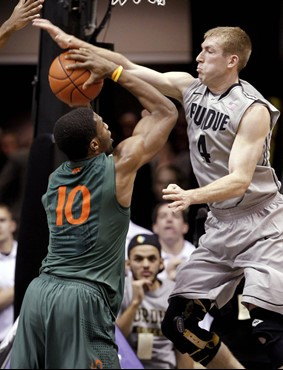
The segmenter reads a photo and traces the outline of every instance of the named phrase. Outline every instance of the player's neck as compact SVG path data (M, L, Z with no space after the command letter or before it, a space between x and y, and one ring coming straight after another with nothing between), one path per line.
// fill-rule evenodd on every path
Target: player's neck
M237 75L231 75L230 77L222 80L223 81L218 81L214 83L207 85L208 90L214 95L218 95L220 96L226 92L232 85L239 83L239 76Z

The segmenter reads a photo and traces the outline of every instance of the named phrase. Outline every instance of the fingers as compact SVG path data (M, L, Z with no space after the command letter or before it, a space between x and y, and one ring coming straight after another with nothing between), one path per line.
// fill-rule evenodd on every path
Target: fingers
M143 288L144 289L149 289L152 285L153 284L152 281L151 281L148 279L145 278L140 280L141 285Z
M186 209L186 205L181 201L176 201L168 204L168 208L172 209L173 213L175 213L183 211Z
M170 184L166 187L168 188L162 189L163 197L162 195L163 199L168 200L176 200L176 195L180 193L180 187L178 185L174 184Z
M178 190L179 192L180 188L178 185L174 184L169 184L166 189L164 189L162 190L164 194L174 193L176 194Z
M53 26L51 22L49 20L42 18L35 20L33 23L34 26L40 27L44 29L46 29L46 27L51 26Z
M183 189L181 189L178 185L174 184L169 184L166 189L163 189L162 192L163 193L162 198L171 203L168 203L168 208L172 209L174 213L185 210L188 206L190 204L187 204Z
M67 67L64 67L68 70L74 69L73 70L85 68L85 64L84 63L76 62L75 63L71 63L65 66Z
M53 38L58 35L58 34L61 30L62 34L64 32L58 27L52 24L49 20L41 18L37 18L39 19L35 19L32 21L32 25L48 32Z
M72 59L78 61L84 61L88 60L87 56L82 52L80 52L80 49L70 49L67 54L66 53L65 59Z
M23 14L28 21L32 21L35 19L41 18L40 17L40 12L43 6L42 3L45 1L43 0L38 0L36 1L28 2L28 1L23 4L22 3L22 8Z
M40 28L49 32L50 31L51 33L51 31L55 32L57 27L52 24L49 20L41 18L37 18L39 19L35 19L32 21L32 25L36 27Z
M94 74L90 71L90 76L87 80L83 85L83 87L82 85L83 90L87 89L87 87L88 87L92 84L98 81L97 80L97 79Z

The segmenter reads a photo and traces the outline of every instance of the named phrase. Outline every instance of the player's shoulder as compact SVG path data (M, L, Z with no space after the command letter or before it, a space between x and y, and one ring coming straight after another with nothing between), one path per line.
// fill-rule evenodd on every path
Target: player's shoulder
M207 89L207 86L204 85L199 78L192 78L185 88L183 92L183 95L194 94L204 95Z
M244 80L240 79L240 84L242 88L241 90L243 95L248 99L254 100L255 101L259 99L264 99L263 95L252 85L248 82Z
M187 72L181 71L173 71L171 72L166 72L165 74L167 78L168 87L169 86L170 86L172 90L171 94L168 94L168 96L171 96L181 101L184 93L189 86L196 80L192 75Z

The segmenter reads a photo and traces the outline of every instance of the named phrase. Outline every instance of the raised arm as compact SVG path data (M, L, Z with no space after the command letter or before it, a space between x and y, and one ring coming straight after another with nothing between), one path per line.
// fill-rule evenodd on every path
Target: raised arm
M40 17L40 11L42 7L43 0L19 0L10 17L1 25L0 30L0 47L2 47L13 33L25 27L29 23L36 18Z
M90 49L97 54L115 63L124 67L124 69L154 86L163 94L176 99L182 102L182 97L184 90L195 80L190 74L183 72L173 72L161 73L146 67L134 63L121 54L119 53L95 46L66 33L58 27L52 24L49 20L43 19L35 19L33 25L47 31L56 43L63 49L72 48L81 48ZM92 83L92 80L88 80L87 84Z
M137 169L147 162L151 160L163 146L167 140L169 135L175 124L177 119L178 113L174 104L151 85L140 79L128 71L121 68L121 73L117 82L129 91L136 97L147 112L137 124L129 141L135 142L135 148L129 149L130 145L128 141L124 141L118 146L119 150L124 150L136 152L139 150L135 164L132 160L132 167ZM113 62L99 56L92 50L88 48L71 49L68 54L68 59L73 59L76 63L68 65L68 69L74 69L87 68L93 72L93 81L98 80L102 77L112 78L114 72L119 66ZM139 142L142 144L139 148Z
M136 97L147 112L138 123L135 128L131 137L121 142L116 148L114 152L116 167L116 173L117 197L121 205L129 207L133 185L137 170L143 165L151 160L165 144L172 129L177 121L178 113L175 104L167 98L151 85L140 79L126 70L121 70L120 66L120 74L117 82ZM68 67L72 69L86 68L92 70L94 78L98 80L102 78L109 78L113 77L113 73L119 66L111 61L105 59L98 55L91 49L86 49L73 49L69 51L68 59L76 59L75 64L70 64Z

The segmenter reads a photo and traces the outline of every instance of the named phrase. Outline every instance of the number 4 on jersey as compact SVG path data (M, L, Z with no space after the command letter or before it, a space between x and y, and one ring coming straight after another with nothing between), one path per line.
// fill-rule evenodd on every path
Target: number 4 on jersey
M207 163L210 163L210 155L207 151L205 137L205 135L200 135L198 142L198 149L201 156L205 159Z

